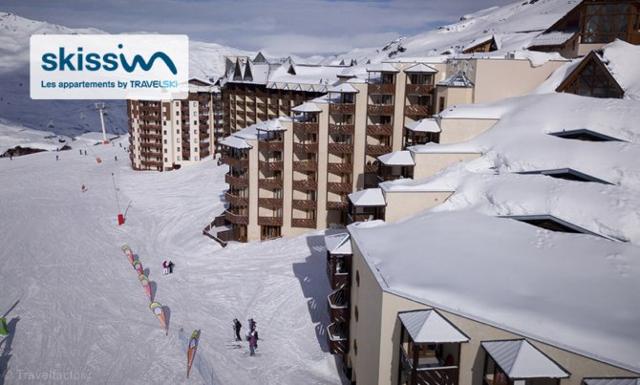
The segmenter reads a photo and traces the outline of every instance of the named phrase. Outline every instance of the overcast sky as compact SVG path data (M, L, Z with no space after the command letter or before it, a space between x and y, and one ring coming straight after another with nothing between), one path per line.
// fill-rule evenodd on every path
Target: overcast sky
M278 55L290 53L299 55L339 53L358 47L377 47L399 36L415 34L457 20L464 14L496 5L509 4L514 0L404 0L392 1L291 0L115 0L2 0L0 10L12 12L24 17L46 21L71 27L93 27L110 32L131 32L186 33L192 39L223 44L233 47L254 51L261 49L273 55Z

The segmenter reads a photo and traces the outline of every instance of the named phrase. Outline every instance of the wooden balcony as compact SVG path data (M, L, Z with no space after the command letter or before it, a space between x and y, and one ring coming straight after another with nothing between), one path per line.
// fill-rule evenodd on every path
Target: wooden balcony
M332 154L337 155L349 154L353 153L353 144L347 143L329 143L328 146L328 152Z
M304 135L308 133L313 133L317 134L319 130L319 123L315 122L300 122L294 121L293 124L293 129L294 133L301 135Z
M269 189L282 188L283 184L283 182L282 178L263 178L258 180L258 185L260 188Z
M304 192L309 191L313 191L317 190L317 181L315 180L293 180L292 185L293 189Z
M367 173L377 173L379 168L377 163L374 163L370 164L365 164L364 168L364 172Z
M393 126L390 124L369 124L371 125L367 125L366 130L367 135L376 136L391 136L393 133Z
M316 209L317 203L317 201L308 199L300 200L302 199L293 199L292 202L292 206L294 209L303 210L312 210Z
M284 146L284 142L280 141L266 141L260 140L258 143L258 149L261 151L283 151Z
M354 114L355 112L355 104L351 103L331 103L329 106L329 110L330 114Z
M141 142L140 145L140 147L144 148L146 147L156 149L162 149L162 143L160 142Z
M234 206L239 206L243 207L248 206L248 199L247 197L243 197L226 192L225 195L225 200L230 204Z
M388 105L378 104L369 104L367 107L367 111L369 115L392 115L394 111L394 105L392 104Z
M353 188L352 183L342 182L329 182L328 184L327 182L327 187L328 191L334 193L338 194L345 193L351 193Z
M144 140L148 140L161 141L162 139L162 135L159 133L155 134L155 133L144 132L144 131L140 133L140 139Z
M337 289L340 287L348 287L350 284L350 273L347 267L347 262L344 257L331 256L327 261L327 276L330 283L332 289Z
M395 84L393 83L375 84L370 84L372 83L368 84L368 93L369 95L378 94L394 94L395 92Z
M328 171L335 174L345 174L352 173L353 171L353 165L350 163L328 163L327 166Z
M162 158L162 152L159 150L142 147L140 150L140 155L143 157Z
M283 207L283 199L281 198L258 198L258 206L261 207L272 209L278 209Z
M284 166L284 162L282 161L259 161L259 170L265 172L269 172L274 171L283 170Z
M335 135L346 134L353 135L354 133L354 124L329 124L328 129L329 134L331 135Z
M342 286L332 292L328 296L328 308L330 315L331 322L347 322L349 319L349 291L346 287Z
M408 384L413 385L458 385L459 381L459 370L458 366L424 366L414 367L412 361L402 347L400 349L400 362L401 368L404 374L409 379Z
M407 105L409 106L405 106L405 114L406 116L417 117L426 117L430 115L430 110L429 106L423 105Z
M245 169L249 167L249 160L245 158L246 159L237 158L226 155L222 155L221 160L221 162L238 169Z
M327 326L327 336L329 347L330 353L336 355L346 355L348 352L349 343L348 345L348 327L343 323L332 323Z
M434 86L430 84L407 84L405 93L408 95L426 95L432 92L434 88Z
M225 182L227 183L231 186L237 188L246 188L249 186L249 182L248 175L242 176L235 176L231 174L227 173L226 175L225 173Z
M162 161L158 160L153 160L141 159L141 164L143 168L153 167L155 168L159 168L160 170L163 168L163 164Z
M392 151L392 147L389 145L368 145L370 144L366 145L366 155L369 155L377 157L377 156L389 153Z
M318 151L318 144L317 142L313 143L300 143L294 142L293 144L293 148L294 152L299 153L305 154L308 153L317 153Z
M316 228L316 221L315 219L297 218L292 218L292 227L311 228Z
M306 160L302 161L293 161L292 167L294 171L298 171L302 172L309 171L316 171L318 166L318 165L317 161L309 160Z
M330 210L346 210L348 207L348 202L344 201L339 201L341 202L335 201L327 201L327 209Z
M229 222L233 224L243 225L247 225L248 223L248 216L246 215L241 215L235 214L229 211L225 211L224 215L226 220Z
M263 226L282 226L283 221L283 217L267 217L261 216L263 217L258 217L258 225Z

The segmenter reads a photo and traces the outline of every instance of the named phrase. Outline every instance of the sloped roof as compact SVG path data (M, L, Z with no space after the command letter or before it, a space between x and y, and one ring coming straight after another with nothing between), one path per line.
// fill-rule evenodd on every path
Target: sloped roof
M362 190L349 194L348 196L353 205L358 206L385 206L386 202L380 188L370 188Z
M261 122L255 124L257 130L260 131L272 132L279 131L283 131L287 129L282 124L283 118L275 118L277 119L273 119Z
M238 149L248 149L252 148L252 146L248 144L245 140L235 136L230 136L223 138L220 142L221 145Z
M532 40L528 47L545 46L556 46L561 45L572 38L576 33L575 31L552 31L550 32L542 33L536 37Z
M434 68L423 63L418 63L416 64L411 66L405 69L404 70L405 73L437 73L438 71Z
M400 150L402 151L397 151L382 155L378 157L378 160L385 165L390 166L414 166L415 162L412 156L410 151L404 150Z
M403 312L397 315L415 343L445 343L466 342L470 339L461 332L435 310L428 310Z
M438 123L435 119L431 118L425 118L420 120L412 122L406 123L405 126L406 129L416 132L427 132L438 133L442 131Z
M473 87L474 83L469 79L463 71L460 71L437 84L450 87Z
M366 71L369 72L398 72L400 71L391 64L391 63L384 62L382 63L371 64L366 67Z
M510 379L543 378L566 378L570 375L557 364L524 339L519 340L511 340L482 342L483 347Z
M312 102L306 102L293 108L291 109L295 112L320 112L322 111L318 105Z
M327 91L327 92L334 93L358 93L359 91L352 85L348 83L341 83L330 87Z
M335 255L345 255L352 254L351 244L350 239L350 234L347 232L340 233L328 235L324 237L325 245L326 248L329 253Z

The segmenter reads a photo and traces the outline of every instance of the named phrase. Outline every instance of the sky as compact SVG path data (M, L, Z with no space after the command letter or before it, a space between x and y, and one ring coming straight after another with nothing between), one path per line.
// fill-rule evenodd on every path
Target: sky
M513 0L398 0L382 1L301 0L98 0L2 0L0 11L12 12L24 17L72 27L93 27L113 33L134 32L182 33L195 40L217 43L250 51L262 50L271 55L282 55L293 54L302 56L316 54L324 55L343 52L360 47L378 47L400 36L408 36L456 21L463 15L495 5L502 5L514 2Z

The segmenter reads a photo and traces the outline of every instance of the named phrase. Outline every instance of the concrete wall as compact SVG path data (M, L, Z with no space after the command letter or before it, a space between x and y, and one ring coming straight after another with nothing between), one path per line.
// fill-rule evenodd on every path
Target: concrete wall
M416 165L414 169L414 179L419 179L428 177L434 175L438 172L456 163L476 159L482 155L479 153L413 153L414 158Z
M258 213L258 179L259 175L258 166L259 155L258 150L258 144L257 140L247 140L247 143L253 147L249 151L249 198L248 213L247 238L249 241L261 239L260 227L257 223Z
M383 191L386 203L385 214L385 222L395 222L422 211L429 209L442 203L452 195L453 191Z
M467 141L474 138L478 135L484 132L493 126L498 120L496 119L458 119L460 118L450 119L445 118L440 120L440 126L442 130L440 137L440 143L444 144L451 143L457 143Z
M366 138L367 114L368 86L365 82L361 84L351 84L359 91L355 98L355 117L354 138L353 136L354 150L352 155L353 167L353 185L355 190L360 190L364 188L364 168L366 160L365 152Z
M437 86L435 95L436 99L435 106L435 112L439 112L449 106L463 104L469 104L473 102L473 88L469 87L453 87Z

